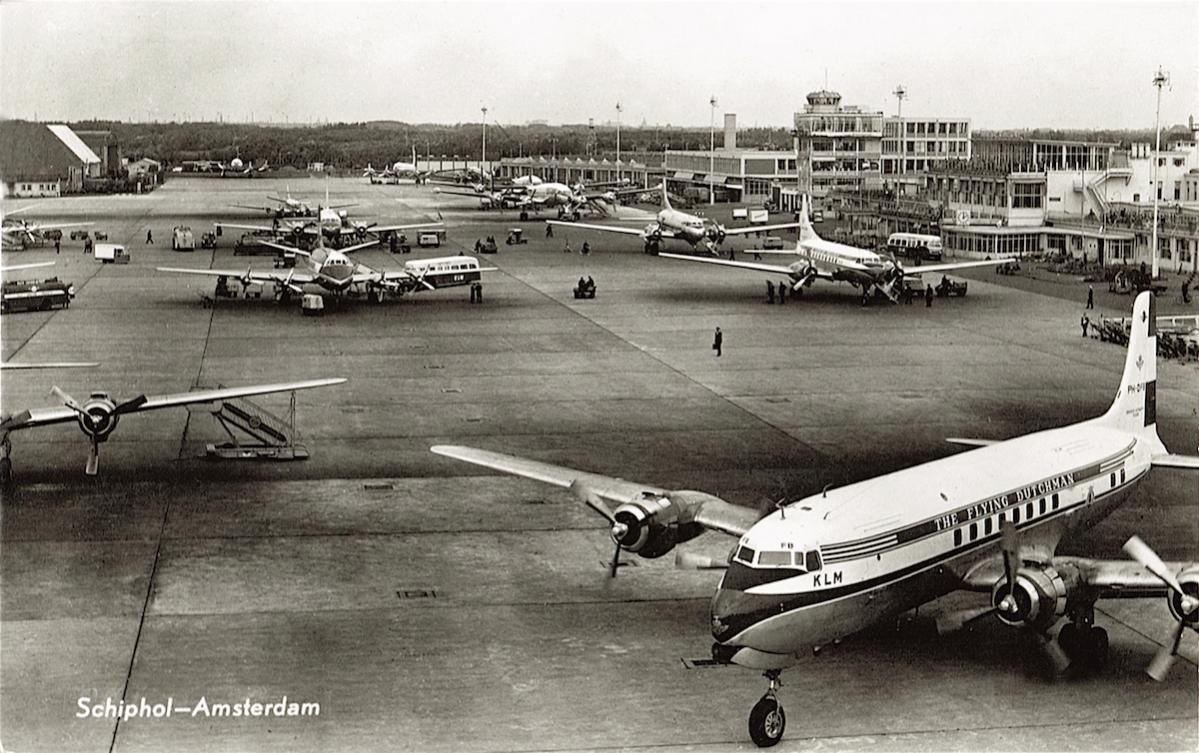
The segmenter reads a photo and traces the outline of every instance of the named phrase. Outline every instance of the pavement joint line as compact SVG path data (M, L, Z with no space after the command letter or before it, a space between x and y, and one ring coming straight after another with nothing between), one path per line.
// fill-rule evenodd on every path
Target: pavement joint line
M602 533L606 530L601 527L524 527L520 528L458 528L382 531L371 530L351 531L311 532L268 534L176 536L168 534L164 536L167 540L179 542L196 541L280 540L288 539L347 538L357 537L377 538L397 536L446 535L471 534L498 534L590 532ZM146 539L134 539L130 541L145 541Z
M209 310L209 321L204 340L204 346L201 352L196 375L192 383L193 387L198 387L203 371L208 348L211 342L216 309L213 305ZM184 452L186 448L188 433L193 412L188 410L181 430L176 460L185 460ZM210 254L209 269L213 269L216 259L215 248Z
M146 593L140 613L137 631L131 653L121 697L122 704L126 700L141 638L154 588L156 574L161 555L162 545L169 515L170 504L168 500L164 505L162 520L146 589ZM116 745L121 719L118 715L115 721L111 740L108 751L112 753Z

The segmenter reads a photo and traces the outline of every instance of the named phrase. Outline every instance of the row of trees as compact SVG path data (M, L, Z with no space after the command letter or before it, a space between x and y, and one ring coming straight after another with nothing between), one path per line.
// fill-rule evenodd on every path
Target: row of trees
M111 130L125 155L133 158L148 157L173 165L186 160L218 160L227 162L238 156L244 161L303 167L312 162L323 162L336 168L350 168L408 160L415 149L416 155L477 160L481 156L483 124L411 124L394 121L293 126L201 122L179 123L134 123L89 121L71 124L77 130ZM612 125L592 128L585 124L553 126L487 124L487 155L489 159L527 155L612 156L616 149L616 129ZM621 154L660 153L666 149L706 150L710 142L709 128L625 127L620 131ZM1115 142L1123 145L1154 140L1152 130L1059 130L1037 129L1020 131L976 131L976 135L994 135ZM790 129L754 127L738 130L739 147L789 150L793 144ZM1182 125L1163 130L1163 142L1189 136L1189 129ZM723 143L722 134L716 133L717 147Z

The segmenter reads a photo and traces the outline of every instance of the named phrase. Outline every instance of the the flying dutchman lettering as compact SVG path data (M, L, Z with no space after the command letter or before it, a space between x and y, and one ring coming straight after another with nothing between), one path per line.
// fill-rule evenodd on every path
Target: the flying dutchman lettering
M1071 472L1051 477L1009 493L1002 494L947 514L935 519L936 530L941 531L956 527L960 522L980 519L1001 512L1010 506L1050 494L1060 489L1075 485L1075 473Z

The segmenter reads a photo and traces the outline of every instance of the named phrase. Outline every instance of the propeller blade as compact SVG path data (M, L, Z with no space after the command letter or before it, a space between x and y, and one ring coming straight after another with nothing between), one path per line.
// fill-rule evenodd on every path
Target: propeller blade
M72 397L56 386L52 386L51 391L54 394L68 407L74 411L81 414L84 412L82 406Z
M89 453L85 469L86 475L93 476L97 475L98 471L98 442L96 438L92 436L89 446Z
M616 576L619 565L619 557L621 549L619 541L617 541L615 545L612 558L610 563L609 574L609 578L614 579Z
M1171 641L1159 650L1145 672L1157 682L1162 682L1168 673L1178 652L1185 627L1185 623L1179 622Z
M723 559L716 559L710 556L680 550L676 554L675 563L676 569L687 570L702 570L727 569L727 561Z
M570 484L569 490L574 497L588 506L600 514L611 523L616 524L616 520L612 512L598 495L588 486L577 479Z
M1050 663L1055 673L1059 675L1063 673L1069 668L1071 661L1060 646L1046 634L1037 630L1032 630L1038 645L1045 657Z
M147 402L147 396L142 394L130 400L116 406L113 412L117 415L135 411Z
M1183 600L1184 611L1188 613L1195 609L1195 601L1185 593L1177 580L1154 551L1138 537L1134 535L1127 540L1123 546L1124 551L1131 557L1169 586L1173 591L1181 596ZM1188 605L1191 609L1185 609Z

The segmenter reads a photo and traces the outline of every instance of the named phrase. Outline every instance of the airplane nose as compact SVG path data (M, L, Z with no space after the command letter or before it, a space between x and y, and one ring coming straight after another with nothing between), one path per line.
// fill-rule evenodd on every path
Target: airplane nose
M723 641L737 634L752 621L751 613L754 609L756 599L741 591L734 589L718 588L713 598L711 608L711 629L713 637L718 641Z

